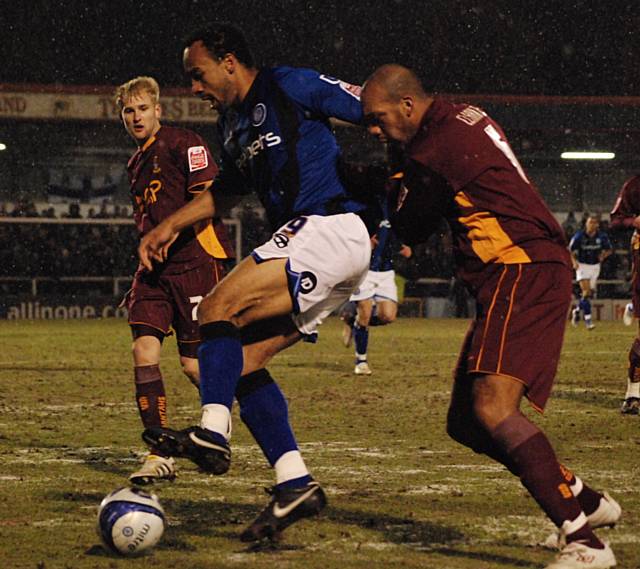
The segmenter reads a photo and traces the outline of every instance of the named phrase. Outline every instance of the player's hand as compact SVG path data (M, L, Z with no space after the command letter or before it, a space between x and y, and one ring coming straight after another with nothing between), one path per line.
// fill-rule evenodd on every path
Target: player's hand
M169 249L180 233L175 231L167 224L161 223L142 238L138 248L138 254L141 264L149 271L153 270L153 261L164 262L167 258Z
M640 230L640 216L638 216L634 218L632 225L634 229Z

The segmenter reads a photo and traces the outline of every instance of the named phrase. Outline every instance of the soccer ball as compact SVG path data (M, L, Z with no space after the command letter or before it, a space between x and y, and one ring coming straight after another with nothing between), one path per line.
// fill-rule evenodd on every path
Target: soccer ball
M98 513L97 530L100 537L107 548L116 553L129 556L137 555L153 547L160 539L163 533L165 525L165 516L164 511L156 496L137 488L120 488L107 495L100 504Z

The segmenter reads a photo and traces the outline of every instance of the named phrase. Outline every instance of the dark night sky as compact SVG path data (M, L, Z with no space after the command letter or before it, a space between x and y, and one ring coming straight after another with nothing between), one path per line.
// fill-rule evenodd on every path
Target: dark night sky
M640 95L640 7L637 2L591 0L587 1L459 0L320 0L304 1L284 0L219 2L215 0L110 0L77 2L69 0L0 0L0 83L45 83L115 85L139 74L152 74L165 86L185 85L180 68L181 38L202 22L217 19L234 22L244 29L260 62L312 67L352 82L362 82L378 64L394 61L416 68L429 89L444 92L564 95Z

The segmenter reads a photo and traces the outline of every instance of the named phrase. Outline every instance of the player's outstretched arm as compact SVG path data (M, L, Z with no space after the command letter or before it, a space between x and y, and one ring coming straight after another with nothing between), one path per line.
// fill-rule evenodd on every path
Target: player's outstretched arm
M183 229L190 226L199 221L213 217L216 209L211 191L204 191L194 199L167 218L142 238L138 248L138 253L141 264L148 270L152 270L152 260L163 262L166 260L169 248Z

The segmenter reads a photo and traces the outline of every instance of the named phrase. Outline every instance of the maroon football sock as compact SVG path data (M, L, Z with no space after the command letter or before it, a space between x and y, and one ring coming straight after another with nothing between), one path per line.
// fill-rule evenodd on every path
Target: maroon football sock
M628 377L630 381L635 382L640 381L640 339L636 338L633 343L630 350L629 354L629 358Z
M134 371L136 394L136 399L141 419L145 428L160 426L164 427L168 426L166 407L166 397L163 380L160 369L158 365L149 365L147 366L135 366Z
M521 482L555 525L565 530L568 542L580 540L593 547L604 547L593 533L577 500L564 477L554 451L545 435L521 413L517 412L505 419L493 432L495 440L513 460L518 467Z
M587 516L596 511L604 495L594 490L584 483L584 481L580 480L567 468L564 465L560 464L561 470L565 479L571 488L579 503L583 511Z

